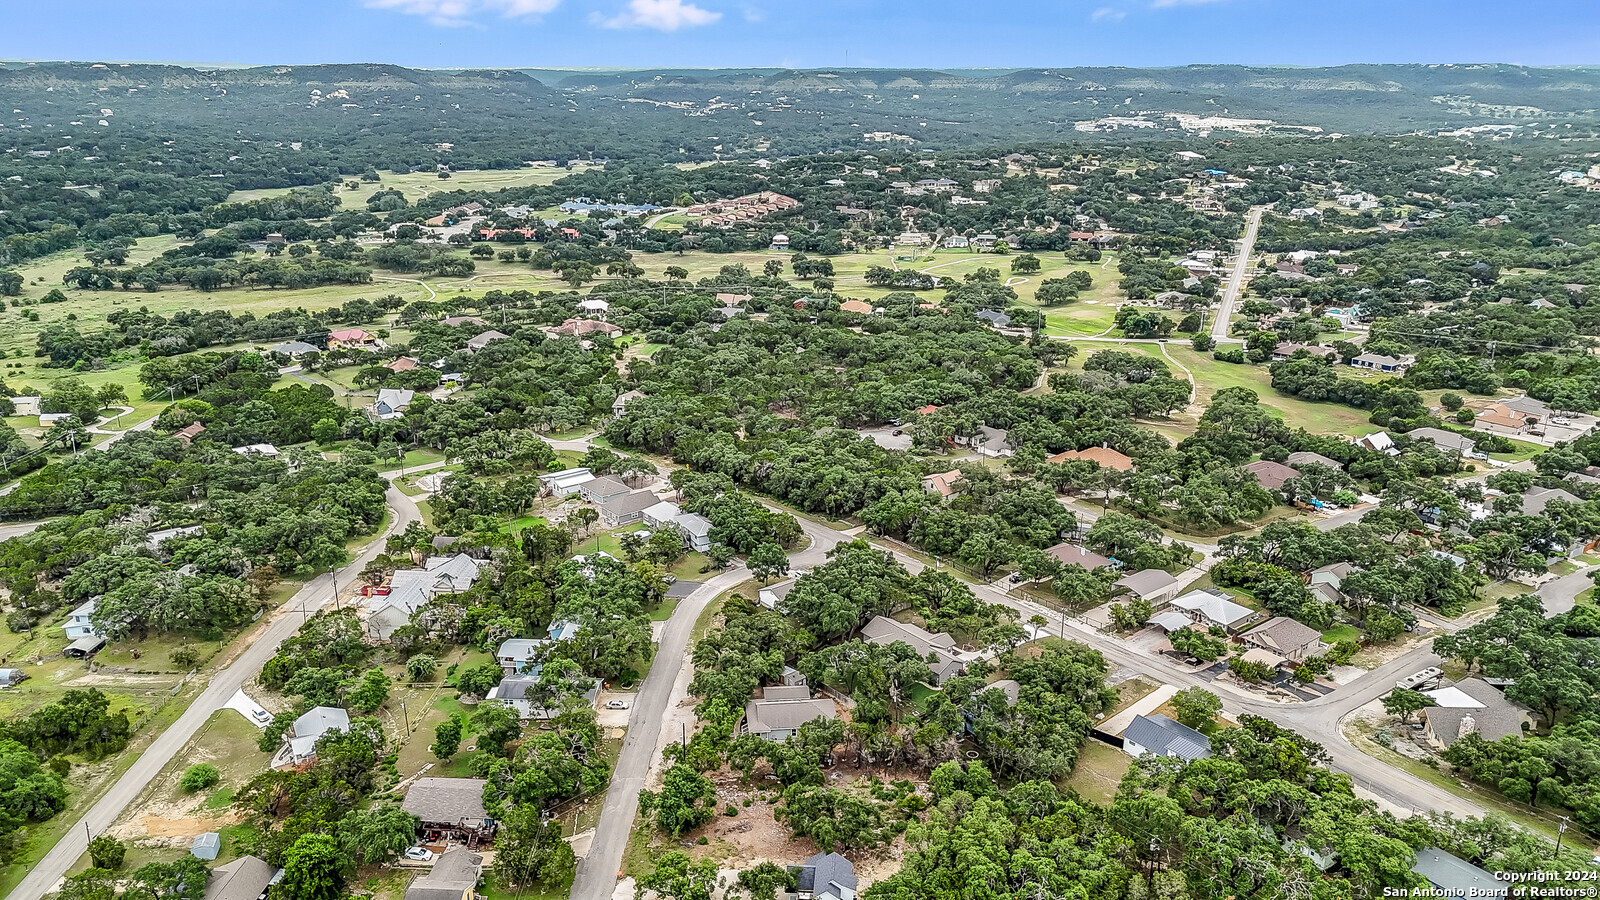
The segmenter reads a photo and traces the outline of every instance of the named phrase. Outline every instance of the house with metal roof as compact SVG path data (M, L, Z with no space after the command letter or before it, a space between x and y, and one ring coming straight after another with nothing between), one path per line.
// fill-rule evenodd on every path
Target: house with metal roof
M662 500L641 511L641 519L647 527L656 528L668 526L678 517L682 514L681 508L676 504L669 501Z
M1193 760L1210 756L1210 741L1205 735L1164 715L1136 716L1128 726L1123 735L1123 748L1128 754L1137 758L1148 756L1168 757Z
M1205 627L1217 626L1231 633L1236 633L1256 621L1262 614L1234 602L1225 594L1212 590L1195 590L1176 598L1172 602L1173 607L1189 614L1196 624Z
M98 633L91 621L99 596L91 598L72 610L69 614L66 622L63 627L66 635L69 639L75 640L86 637L98 636Z
M1488 898L1508 896L1509 887L1507 883L1496 878L1494 874L1435 847L1427 847L1417 851L1412 871L1424 878L1439 896Z
M329 732L348 732L350 728L349 714L342 708L319 706L311 709L296 719L289 730L284 735L284 744L272 761L272 768L292 767L304 765L316 759L316 743Z
M603 476L584 483L577 489L583 500L599 505L603 505L629 493L631 489L619 479L609 476Z
M539 475L538 478L550 494L560 497L566 497L578 492L583 485L596 478L589 467L578 467Z
M547 641L539 639L513 638L503 642L496 651L496 659L507 676L528 670L538 651Z

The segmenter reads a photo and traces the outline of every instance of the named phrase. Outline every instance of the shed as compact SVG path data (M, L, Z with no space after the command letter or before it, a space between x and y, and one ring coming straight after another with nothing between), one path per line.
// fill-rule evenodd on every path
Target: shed
M64 655L74 658L85 658L93 654L103 647L106 642L105 638L97 635L89 635L76 639L63 650Z
M197 858L209 861L216 859L220 851L220 834L216 832L207 832L199 835L193 841L190 852Z

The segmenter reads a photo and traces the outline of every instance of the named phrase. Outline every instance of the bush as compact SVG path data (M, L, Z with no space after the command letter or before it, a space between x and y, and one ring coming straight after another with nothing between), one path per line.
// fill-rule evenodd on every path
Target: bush
M1458 410L1462 407L1464 401L1461 395L1453 392L1444 392L1440 398L1440 404L1444 409L1453 411Z
M1215 346L1215 340L1209 334L1198 334L1191 340L1192 348L1197 352L1207 352L1212 350Z
M169 656L172 665L180 669L191 669L198 663L199 657L198 652L193 648L186 645L174 649Z
M1247 360L1243 350L1236 347L1224 350L1218 350L1213 353L1213 357L1216 361L1240 364L1244 364Z
M210 764L200 763L190 767L185 771L180 780L179 785L184 791L191 793L208 788L216 784L220 779L220 773L218 769Z
M121 867L125 859L126 849L122 843L108 834L101 834L90 841L88 847L92 863L95 868L113 870Z

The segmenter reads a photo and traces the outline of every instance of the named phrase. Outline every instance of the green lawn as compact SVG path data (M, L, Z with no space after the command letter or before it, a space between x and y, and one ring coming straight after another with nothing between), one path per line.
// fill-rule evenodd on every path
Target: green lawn
M1322 632L1321 640L1330 645L1343 641L1358 641L1361 636L1360 630L1349 624L1340 624L1332 627Z
M1360 436L1380 430L1369 422L1369 412L1333 403L1312 403L1282 394L1272 387L1270 374L1264 366L1218 362L1208 353L1198 353L1185 343L1169 342L1165 346L1169 355L1193 373L1196 386L1196 400L1205 406L1219 389L1241 387L1254 391L1260 398L1261 404L1277 411L1292 426L1303 427L1314 433Z

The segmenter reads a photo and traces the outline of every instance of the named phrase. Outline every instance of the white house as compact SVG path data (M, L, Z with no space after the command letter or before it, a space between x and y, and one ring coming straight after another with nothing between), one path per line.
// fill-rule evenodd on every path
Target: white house
M641 513L641 519L645 525L651 528L661 528L672 524L682 513L680 507L669 501L662 500L645 509Z
M347 712L341 708L319 706L313 708L295 720L289 731L284 734L284 745L272 761L272 768L306 765L316 759L315 743L323 736L331 731L349 732L350 720Z
M1157 714L1149 716L1136 716L1123 733L1123 746L1126 753L1137 758L1146 756L1169 757L1192 760L1210 756L1210 740L1203 734L1163 715Z
M496 651L496 659L507 676L525 672L537 676L538 670L530 665L540 647L548 642L544 640L519 638L505 640Z
M682 536L686 545L695 551L703 553L709 551L711 543L710 532L712 525L708 520L698 514L686 513L677 517L673 523Z
M509 338L509 336L495 330L488 330L474 337L467 342L467 350L474 352L479 351L488 346L492 342Z
M548 492L555 496L564 497L577 493L583 485L596 478L588 467L579 467L541 475L537 476Z
M479 578L481 567L479 561L461 554L445 557L430 557L422 569L398 569L390 579L389 594L371 597L368 602L365 627L368 634L378 640L389 640L395 630L408 624L416 611L438 596L460 593L470 588Z
M625 411L627 404L631 401L645 396L641 391L635 390L631 390L618 396L613 402L612 406L613 418L619 418Z
M379 389L376 401L371 409L379 420L392 420L402 417L405 409L412 401L414 397L414 392L410 390L387 388Z
M90 620L96 608L98 597L92 597L71 611L64 626L65 633L68 638L74 640L85 637L99 636Z

